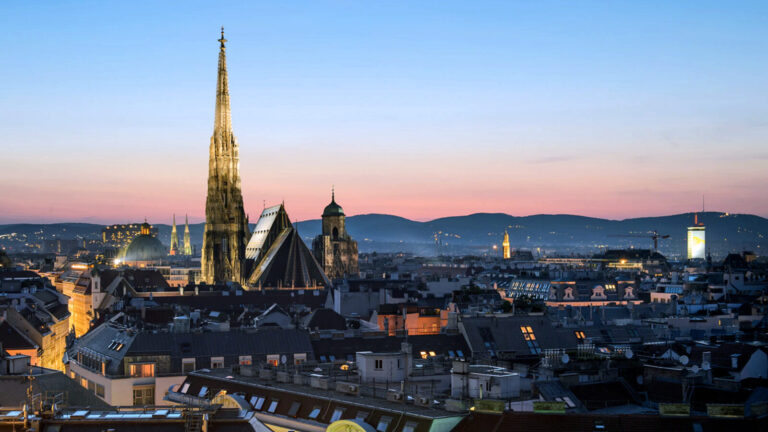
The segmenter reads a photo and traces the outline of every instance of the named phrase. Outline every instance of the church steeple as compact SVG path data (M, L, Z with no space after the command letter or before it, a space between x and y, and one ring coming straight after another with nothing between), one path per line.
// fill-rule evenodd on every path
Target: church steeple
M175 218L175 214L173 214L172 232L171 235L170 248L169 255L177 255L179 252L179 242L176 223Z
M225 44L227 41L224 37L224 27L221 28L220 48L218 64L218 74L217 85L216 104L215 121L214 130L232 133L230 102L228 87L228 77L226 65L226 48Z
M250 236L245 215L241 190L241 180L239 174L239 147L232 130L227 68L226 67L226 41L222 28L219 54L214 129L210 144L208 188L206 204L206 219L201 258L201 275L204 282L209 284L228 281L239 283L243 281L242 267L245 256L245 248Z
M191 256L192 254L192 250L190 238L190 234L188 220L188 215L185 215L185 219L184 242L184 247L183 254L187 256Z

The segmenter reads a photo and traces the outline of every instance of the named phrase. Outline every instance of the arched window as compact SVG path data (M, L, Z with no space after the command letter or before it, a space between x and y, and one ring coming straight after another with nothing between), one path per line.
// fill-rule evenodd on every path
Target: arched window
M338 240L339 233L338 232L338 228L336 227L334 227L332 231L332 237L334 240Z

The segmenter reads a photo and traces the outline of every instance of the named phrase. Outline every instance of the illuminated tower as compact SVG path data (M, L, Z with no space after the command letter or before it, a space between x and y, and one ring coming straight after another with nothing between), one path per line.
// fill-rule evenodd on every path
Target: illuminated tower
M694 226L688 227L687 232L687 259L706 259L705 227L703 223L698 222L698 216L696 213L695 217Z
M239 173L239 151L237 142L232 129L225 50L226 39L222 28L219 57L214 129L210 144L208 187L206 205L206 220L203 238L201 262L201 280L209 284L228 281L243 283L243 261L245 257L245 248L250 236L244 209L241 191L241 181Z
M184 244L183 255L190 256L192 255L192 250L190 238L190 234L188 222L188 215L185 215L185 223L184 240Z
M175 220L175 213L173 216L172 232L171 235L170 246L170 250L169 255L179 255L179 242L176 223Z
M509 259L511 258L510 245L509 236L507 231L505 229L505 232L502 245L503 247L503 259Z

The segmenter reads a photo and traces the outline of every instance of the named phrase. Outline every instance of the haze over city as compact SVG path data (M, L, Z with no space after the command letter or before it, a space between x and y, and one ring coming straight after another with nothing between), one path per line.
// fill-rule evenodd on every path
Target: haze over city
M245 208L254 220L263 207L285 200L296 220L318 218L334 184L347 214L386 213L419 220L479 212L502 212L517 215L559 212L616 219L698 211L704 194L708 209L768 216L767 184L768 88L768 17L766 3L676 2L630 2L606 5L600 2L418 2L311 2L242 4L191 2L184 7L164 3L40 2L31 7L18 1L2 5L2 103L0 107L0 138L3 142L0 223L76 221L110 223L148 219L166 223L172 213L189 213L191 222L203 221L208 146L213 125L216 37L221 24L226 27L233 126L239 141Z

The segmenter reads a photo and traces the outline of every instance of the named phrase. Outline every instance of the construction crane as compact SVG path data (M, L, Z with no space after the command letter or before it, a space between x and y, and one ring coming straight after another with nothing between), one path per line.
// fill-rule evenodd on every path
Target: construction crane
M654 231L650 231L646 234L619 234L609 235L609 237L634 238L650 238L653 243L653 251L658 251L658 239L665 239L670 238L670 235L660 235L655 229Z

